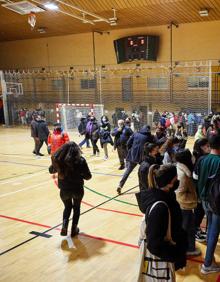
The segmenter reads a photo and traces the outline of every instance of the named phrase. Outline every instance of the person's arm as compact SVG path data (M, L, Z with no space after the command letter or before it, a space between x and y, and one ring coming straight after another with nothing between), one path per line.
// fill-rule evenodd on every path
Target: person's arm
M89 168L87 163L85 159L83 157L82 159L82 166L81 177L82 175L83 179L88 180L92 178L92 175Z
M130 149L132 147L134 139L134 134L131 136L130 137L127 142L127 148Z

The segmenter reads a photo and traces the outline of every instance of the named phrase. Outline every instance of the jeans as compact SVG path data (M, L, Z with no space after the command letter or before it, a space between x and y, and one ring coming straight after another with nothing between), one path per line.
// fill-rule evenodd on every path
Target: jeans
M91 141L93 149L93 155L96 155L96 152L99 153L99 149L97 145L98 138L97 140L92 140L91 138Z
M134 163L129 161L128 160L127 165L126 171L125 171L123 176L119 184L120 187L122 188L124 185L128 177L133 170L137 165L137 163Z
M211 265L213 261L215 250L217 245L218 239L220 232L220 216L213 213L208 203L209 202L203 201L203 207L208 220L207 242L207 246L204 264L207 267Z
M89 140L89 139L85 137L79 144L79 147L82 147L86 142L86 146L87 148L90 147Z
M195 250L195 214L193 210L181 210L182 214L182 228L186 231L187 235L188 247L187 251L190 252L196 251Z
M78 196L74 195L71 191L62 191L61 189L60 193L60 197L63 202L64 206L63 217L63 221L68 221L72 210L73 208L73 213L72 224L76 226L78 225L78 223L80 215L80 209L81 203L83 196L83 194Z

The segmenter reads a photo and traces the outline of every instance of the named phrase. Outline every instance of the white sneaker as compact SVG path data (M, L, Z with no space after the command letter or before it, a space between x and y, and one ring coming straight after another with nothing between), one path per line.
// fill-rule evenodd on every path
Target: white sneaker
M104 160L107 160L108 158L108 156L106 156L105 155Z
M209 266L208 267L203 264L202 263L201 269L201 273L204 274L208 274L218 272L220 272L220 265L216 264L217 263L213 263Z

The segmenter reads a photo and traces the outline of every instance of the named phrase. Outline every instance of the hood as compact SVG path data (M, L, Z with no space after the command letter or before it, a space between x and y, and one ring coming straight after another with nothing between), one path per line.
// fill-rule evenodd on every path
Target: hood
M151 134L151 132L149 126L144 126L140 129L139 133L142 134L147 135Z
M169 199L171 194L174 194L173 196L175 197L175 193L171 192L168 193L158 189L148 189L150 190L142 191L140 193L140 201L138 201L138 205L141 212L145 214L150 208L154 202L155 203L157 201L163 201L167 203L169 206Z
M177 162L177 171L178 177L180 173L183 172L185 174L189 177L193 176L192 175L192 173L191 172L185 164Z

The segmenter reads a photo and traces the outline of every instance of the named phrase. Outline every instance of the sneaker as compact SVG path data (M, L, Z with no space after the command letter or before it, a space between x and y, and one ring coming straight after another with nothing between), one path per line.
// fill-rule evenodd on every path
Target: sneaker
M107 160L108 158L108 156L106 156L105 155L104 160Z
M36 152L35 151L31 152L36 155Z
M196 241L203 243L201 242L206 242L206 235L202 234L202 232L201 231L197 231L197 234L196 232L195 237Z
M76 228L72 228L71 233L71 237L77 236L79 234L79 230L80 231L78 227L74 227Z
M121 165L118 169L119 170L123 170L125 167L125 165Z
M44 156L44 154L40 153L35 154L39 156Z
M204 274L208 274L216 272L220 272L220 265L216 264L217 263L213 263L209 266L208 267L203 264L202 263L201 269L201 273Z
M119 186L117 189L118 196L119 195L121 194L121 189L123 189Z
M201 251L200 250L196 248L194 251L190 251L186 252L186 255L189 256L197 256L201 255Z

